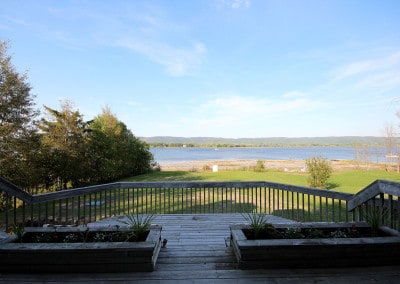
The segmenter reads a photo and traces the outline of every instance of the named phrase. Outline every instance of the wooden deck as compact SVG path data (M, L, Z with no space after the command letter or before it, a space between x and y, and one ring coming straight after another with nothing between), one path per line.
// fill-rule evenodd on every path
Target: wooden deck
M38 275L26 274L0 274L0 282L5 283L352 283L399 283L400 275L400 267L381 267L338 269L284 269L240 270L236 268L236 261L229 244L229 224L245 223L241 214L198 214L194 215L156 215L153 223L163 225L162 237L168 240L167 247L161 249L155 272L137 273L125 273L111 274L107 273L89 274L42 274ZM293 222L286 219L271 216L270 222L280 223ZM101 221L101 223L115 223L117 217Z

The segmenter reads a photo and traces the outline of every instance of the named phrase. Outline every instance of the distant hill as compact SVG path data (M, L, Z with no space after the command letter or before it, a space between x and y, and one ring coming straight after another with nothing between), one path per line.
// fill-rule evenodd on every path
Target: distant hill
M229 138L207 137L184 137L162 136L156 136L152 137L140 137L138 138L154 147L179 147L183 146L192 147L239 147L286 146L365 146L385 146L386 137L366 136L354 136L310 137L297 137L293 138L285 137L246 138Z

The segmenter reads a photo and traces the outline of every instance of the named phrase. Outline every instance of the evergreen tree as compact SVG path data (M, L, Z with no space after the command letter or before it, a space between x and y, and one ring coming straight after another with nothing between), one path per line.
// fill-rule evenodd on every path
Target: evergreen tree
M34 158L37 153L38 140L36 135L35 120L39 112L34 109L34 97L31 93L31 87L27 80L27 74L18 74L11 62L11 56L7 55L8 47L8 43L4 41L0 43L0 176L4 177L21 186L26 186L31 184L37 182L37 174L34 169L29 166L34 162Z
M85 158L85 153L86 149L85 142L85 135L87 128L87 123L83 121L83 117L78 110L73 110L72 104L68 101L64 101L61 105L61 112L44 106L50 117L49 120L43 118L39 126L42 133L42 148L47 157L47 170L48 176L52 178L53 182L58 181L60 187L65 188L70 181L73 186L78 186L86 183Z

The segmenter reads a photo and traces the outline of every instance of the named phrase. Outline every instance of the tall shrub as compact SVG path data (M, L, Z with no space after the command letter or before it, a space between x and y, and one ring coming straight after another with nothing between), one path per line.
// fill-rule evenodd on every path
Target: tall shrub
M309 186L313 187L322 188L326 187L327 180L329 179L333 170L329 161L325 158L318 156L316 157L312 157L306 160L307 172L308 170L309 175L308 182Z

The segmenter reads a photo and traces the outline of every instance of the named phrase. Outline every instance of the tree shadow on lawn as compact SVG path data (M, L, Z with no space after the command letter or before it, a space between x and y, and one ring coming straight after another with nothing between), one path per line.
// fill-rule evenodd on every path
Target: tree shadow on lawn
M326 185L326 189L332 189L336 188L340 186L338 183L330 182L329 181Z
M322 211L320 211L320 208L312 209L310 211L302 209L281 209L272 211L271 215L280 217L299 222L335 222L342 221L340 222L346 221L346 214L348 214L348 220L351 221L351 213L347 212L345 206L339 207L337 203L333 206L334 205L331 204L323 206Z
M200 214L204 213L205 214L209 213L213 214L230 213L241 213L252 212L255 208L254 204L250 203L237 203L231 200L225 200L223 201L219 201L211 203L191 205L187 204L178 204L176 209L170 211L169 214Z

